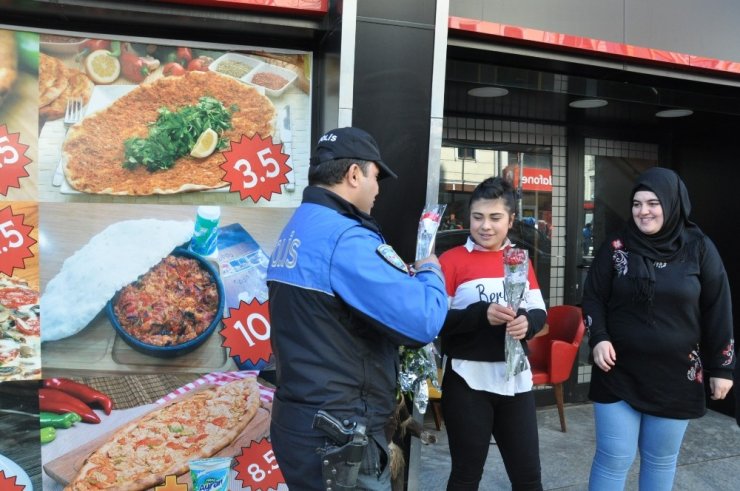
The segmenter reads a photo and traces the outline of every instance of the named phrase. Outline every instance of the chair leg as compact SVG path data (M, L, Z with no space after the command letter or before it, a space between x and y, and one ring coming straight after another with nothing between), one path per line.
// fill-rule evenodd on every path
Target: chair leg
M441 428L442 420L441 403L438 399L431 402L436 430L439 431Z
M563 384L559 383L554 385L554 393L556 401L560 422L562 432L567 432L566 425L564 414L564 407Z

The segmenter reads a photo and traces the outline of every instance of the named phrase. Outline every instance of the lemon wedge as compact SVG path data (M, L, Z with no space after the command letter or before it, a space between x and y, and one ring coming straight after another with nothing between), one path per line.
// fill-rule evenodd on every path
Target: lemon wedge
M218 143L219 138L217 133L212 128L208 128L199 136L190 153L191 156L197 158L202 158L210 156L214 151Z
M86 71L91 80L97 84L109 84L113 82L119 77L121 70L121 66L119 61L110 51L101 49L91 52L86 58L84 64Z

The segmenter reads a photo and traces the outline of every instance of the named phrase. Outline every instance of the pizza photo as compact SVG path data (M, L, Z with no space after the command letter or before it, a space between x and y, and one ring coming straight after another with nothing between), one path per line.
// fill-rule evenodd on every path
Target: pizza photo
M41 378L40 337L40 321L39 292L33 289L24 281L4 275L0 275L0 382L11 380L33 380Z
M227 185L221 165L225 160L221 152L228 149L229 142L257 135L265 139L273 135L276 112L273 102L256 88L226 75L213 71L190 71L178 76L163 77L134 87L109 105L88 115L79 123L70 128L62 148L64 177L73 189L83 193L133 196L167 194L222 188ZM199 145L202 136L211 143Z
M200 459L218 457L235 457L243 447L268 433L272 391L258 384L255 372L225 372L209 374L194 380L151 403L120 409L117 401L109 417L101 415L102 421L98 426L77 422L71 428L58 431L56 440L42 447L44 478L44 489L61 489L79 491L110 489L133 491L150 489L165 482L167 476L177 476L179 482L189 482L189 462ZM130 389L119 379L108 379L103 383L108 384L107 393L113 397ZM136 377L126 377L132 385ZM155 376L149 376L146 381L150 382Z

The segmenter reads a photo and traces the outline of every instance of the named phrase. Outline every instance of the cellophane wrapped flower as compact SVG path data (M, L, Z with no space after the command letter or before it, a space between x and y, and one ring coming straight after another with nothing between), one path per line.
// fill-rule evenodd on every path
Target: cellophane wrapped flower
M402 346L400 349L400 355L401 369L399 375L399 382L400 390L404 393L406 397L410 397L421 414L425 413L428 406L429 395L428 382L429 380L435 388L440 389L437 373L436 350L433 344L429 343L428 345L418 349L407 348Z
M419 223L417 238L416 256L415 260L422 259L432 254L434 246L434 240L443 215L446 208L446 204L436 204L434 205L429 205L424 209L421 217Z
M508 307L516 312L519 308L524 296L528 279L528 271L529 267L528 250L510 247L504 250L503 258L504 266L504 292ZM505 339L506 380L522 372L528 368L528 361L520 341L506 333Z
M429 344L419 349L400 347L400 362L399 383L400 389L405 395L413 400L415 405L421 414L425 414L428 404L429 394L427 380L431 381L435 388L439 388L439 383L437 375L436 350L433 344ZM415 261L430 256L434 249L434 240L447 204L427 205L423 211L419 223Z

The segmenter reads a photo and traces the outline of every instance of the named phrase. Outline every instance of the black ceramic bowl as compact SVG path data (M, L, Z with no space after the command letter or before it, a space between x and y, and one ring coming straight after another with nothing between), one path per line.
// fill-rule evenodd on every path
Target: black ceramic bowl
M200 266L210 273L217 287L219 300L216 315L207 328L194 338L179 344L167 346L159 346L146 343L133 336L122 327L115 312L114 307L119 295L120 291L107 303L106 310L108 317L116 332L126 343L139 352L149 355L162 358L168 358L180 356L189 353L204 343L221 322L223 313L225 298L223 284L217 271L210 263L200 256L184 248L177 248L170 255L192 258L199 262Z

